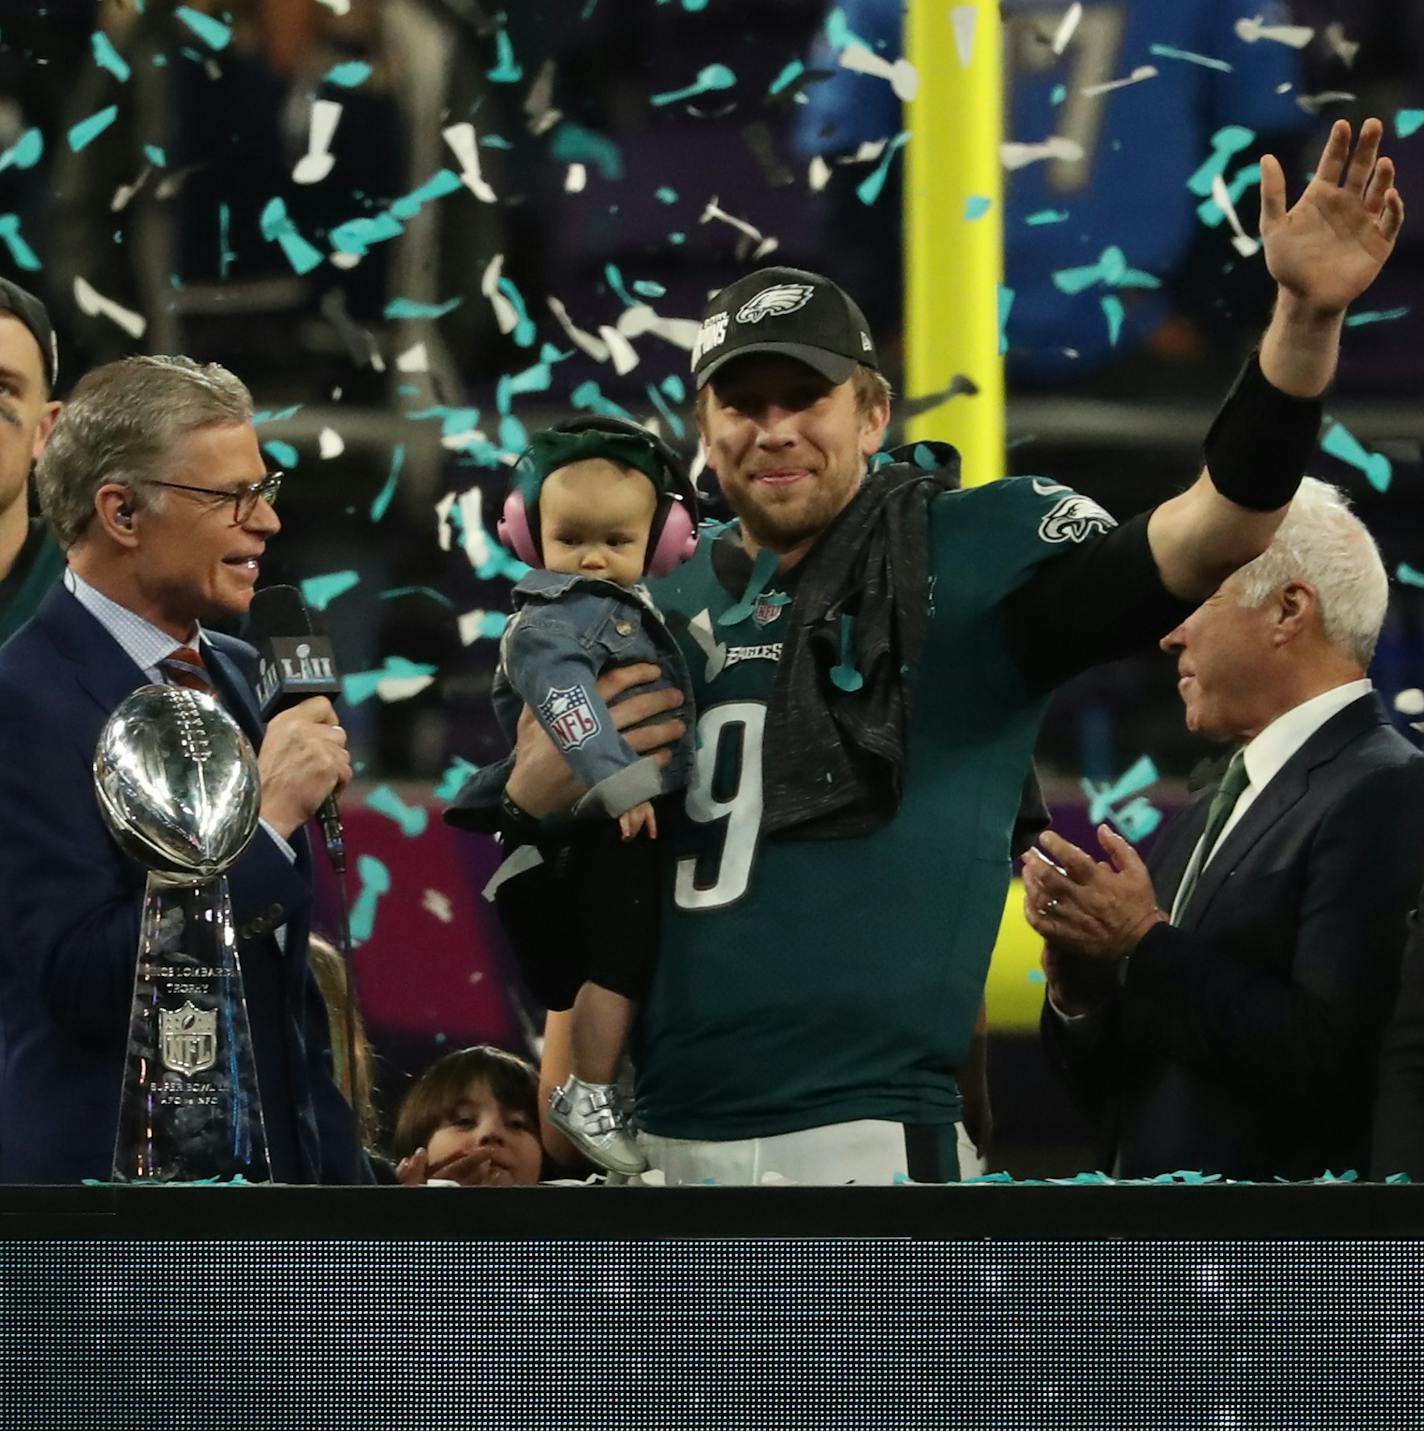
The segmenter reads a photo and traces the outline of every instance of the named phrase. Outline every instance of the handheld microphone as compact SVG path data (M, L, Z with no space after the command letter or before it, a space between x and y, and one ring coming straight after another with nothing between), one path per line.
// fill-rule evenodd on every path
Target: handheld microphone
M330 637L316 629L309 611L297 587L278 585L255 592L250 607L247 638L259 653L258 699L264 721L312 696L336 697L341 689ZM323 802L317 813L328 855L337 872L345 872L344 832L334 793Z

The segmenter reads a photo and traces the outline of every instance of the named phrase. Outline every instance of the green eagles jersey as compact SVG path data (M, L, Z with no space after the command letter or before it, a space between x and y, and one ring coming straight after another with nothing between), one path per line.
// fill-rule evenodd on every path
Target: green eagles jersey
M735 626L719 626L717 617L740 598L717 579L707 538L694 558L656 586L655 597L685 649L698 713L696 766L679 814L665 832L669 857L658 965L642 1020L637 1058L640 1122L658 1135L707 1140L767 1136L864 1118L933 1125L955 1121L961 1108L953 1071L965 1059L1010 878L1009 839L1046 698L1030 695L1006 643L1001 603L1042 562L1114 524L1095 503L1043 478L1016 478L935 498L930 521L929 627L915 687L902 806L894 819L869 835L817 840L761 837L761 748L777 665L789 634L796 569L777 575L748 618Z

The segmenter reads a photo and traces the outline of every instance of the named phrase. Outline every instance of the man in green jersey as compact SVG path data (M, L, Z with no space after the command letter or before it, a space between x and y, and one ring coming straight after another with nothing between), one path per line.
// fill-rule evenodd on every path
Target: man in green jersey
M961 1102L953 1071L964 1061L1010 876L1009 837L1041 716L1053 686L1087 666L1147 646L1270 542L1312 451L1347 305L1368 287L1391 252L1403 215L1390 160L1377 157L1382 125L1367 120L1352 158L1350 126L1336 123L1309 188L1288 211L1281 165L1262 159L1262 235L1278 294L1272 322L1206 439L1206 469L1187 491L1121 526L1093 502L1043 478L1014 478L959 492L956 454L930 443L877 463L890 409L872 338L856 305L826 277L790 269L760 270L712 299L693 354L702 446L737 521L705 534L695 557L656 585L655 597L690 662L698 720L696 765L680 821L666 832L666 894L659 960L636 1051L638 1112L647 1159L667 1183L952 1181ZM560 760L526 717L503 808L511 833L557 814L574 795ZM674 700L641 694L631 700L620 725L672 709ZM629 667L602 688L609 698L654 673Z
M57 351L47 311L38 298L8 280L0 279L0 645L34 613L42 598L64 569L64 556L40 519L30 520L28 500L31 468L43 449L61 404L50 399L57 376Z

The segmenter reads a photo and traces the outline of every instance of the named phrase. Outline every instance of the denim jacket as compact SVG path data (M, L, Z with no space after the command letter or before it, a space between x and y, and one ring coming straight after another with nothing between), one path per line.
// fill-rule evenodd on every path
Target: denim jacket
M594 684L605 666L649 662L660 665L663 675L653 688L675 687L689 694L692 687L685 660L644 588L628 589L608 581L535 568L515 586L512 596L515 613L504 634L491 698L502 727L512 744L522 706L528 705L586 790L571 812L576 816L617 816L641 802L685 785L691 770L694 720L687 706L677 712L688 728L666 768L633 751L617 730ZM512 765L512 756L475 774L456 798L460 808L481 807L497 803Z

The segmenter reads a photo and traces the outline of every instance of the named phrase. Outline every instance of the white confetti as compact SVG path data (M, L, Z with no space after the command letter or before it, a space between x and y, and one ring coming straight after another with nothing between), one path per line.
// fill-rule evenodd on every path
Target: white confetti
M1040 143L1005 142L1001 147L1001 159L1005 169L1016 170L1041 160L1059 160L1078 161L1084 159L1084 150L1078 142L1059 136L1054 136Z
M466 121L446 128L442 132L442 136L455 155L460 164L460 179L477 198L486 203L496 203L495 192L481 174L477 136L474 126Z
M586 166L581 163L571 163L568 168L564 186L565 191L569 193L580 193L585 189L587 182L587 173Z
M143 187L153 171L151 165L146 165L132 185L121 185L116 189L111 202L111 212L121 212L131 201Z
M571 320L563 303L555 296L549 295L545 297L547 305L567 335L580 349L599 362L607 362L610 356L608 346L598 338L577 327Z
M502 334L508 334L517 327L519 320L518 311L513 303L499 288L504 255L498 252L487 265L481 278L481 292L490 302L494 311L498 328Z
M319 455L321 459L330 460L343 454L345 450L344 440L336 430L330 427L324 427L319 434Z
M812 192L821 192L829 181L831 170L825 159L818 154L810 162L808 170L808 186Z
M376 693L379 699L385 703L399 702L413 697L433 684L435 680L434 674L405 677L386 677L377 684Z
M962 69L968 69L973 61L977 19L977 8L973 5L960 5L952 8L950 12L950 19L955 41L957 55Z
M318 183L329 175L334 164L334 158L330 152L330 147L344 107L336 101L318 99L313 101L311 114L308 152L299 159L293 170L292 179L294 183L305 185Z
M1356 101L1357 95L1350 92L1328 90L1316 95L1298 95L1295 102L1304 111L1311 114L1316 114L1329 105Z
M1159 72L1154 65L1137 66L1126 78L1083 87L1080 93L1086 97L1095 97L1105 93L1123 88L1158 76Z
M1424 690L1417 688L1412 688L1399 692L1394 698L1394 709L1402 714L1413 716L1424 714Z
M428 888L423 892L422 903L422 908L442 922L448 924L453 922L454 917L452 905L448 896L433 888Z
M918 72L909 60L902 57L892 61L859 43L851 43L840 52L839 65L854 72L888 80L895 95L904 102L913 101L918 91Z
M1246 235L1240 221L1223 177L1219 174L1212 179L1212 197L1225 216L1233 231L1233 247L1244 257L1251 257L1260 249L1260 242Z
M1340 22L1331 22L1324 31L1324 39L1331 52L1343 61L1347 67L1352 67L1360 47L1360 42L1346 39L1344 27Z
M73 291L75 300L82 313L88 316L102 316L108 318L135 339L141 338L146 330L147 322L141 315L124 307L100 294L82 276L74 278Z
M332 10L338 16L344 17L350 13L351 0L317 0L317 3L321 4Z
M608 347L610 356L615 372L621 376L635 368L640 361L639 356L628 340L616 329L607 325L601 325L598 334Z
M757 243L753 256L759 258L775 250L779 245L776 239L763 236L760 230L748 222L728 213L720 208L715 195L708 203L698 221L705 224L715 219L726 223Z
M1282 24L1266 24L1262 15L1254 17L1244 17L1237 20L1235 26L1236 35L1245 43L1255 43L1261 40L1273 41L1292 48L1303 49L1311 42L1315 33L1313 27Z
M862 141L854 152L848 155L838 157L836 163L846 165L877 161L882 155L888 139Z
M396 362L397 370L404 373L429 372L429 361L427 347L424 342L418 342L404 352L397 355Z
M617 320L617 332L623 337L631 339L651 333L678 347L690 352L695 344L700 325L697 320L669 318L657 314L648 304L638 304L624 310Z
M1077 29L1083 15L1083 7L1079 0L1074 0L1065 14L1056 32L1051 45L1052 52L1056 56L1062 55Z
M553 127L564 116L553 104L553 93L556 68L553 59L545 59L523 105L524 112L528 118L528 130L537 137Z
M479 639L489 639L489 618L491 614L483 609L473 609L457 617L457 626L462 645L469 646Z

